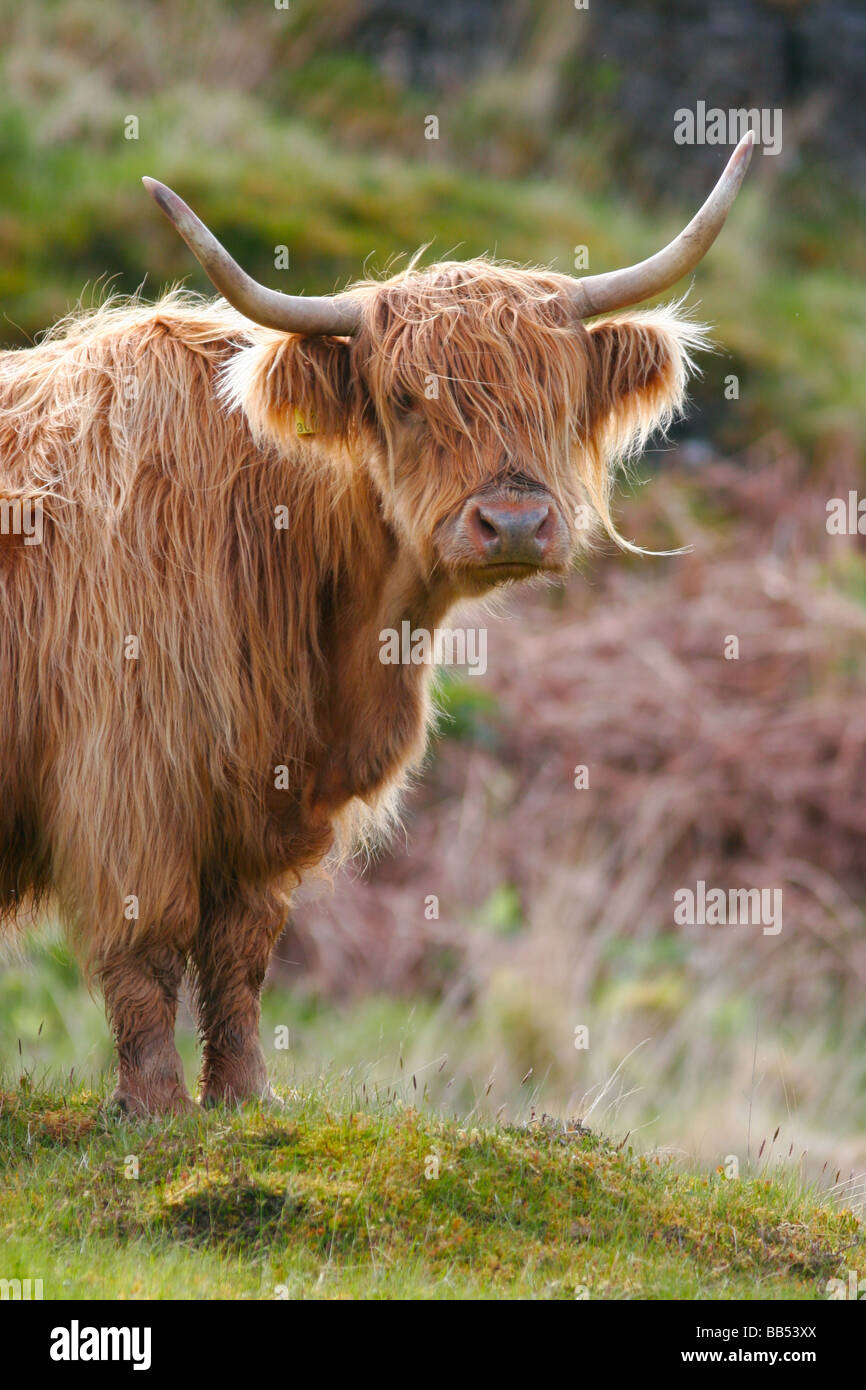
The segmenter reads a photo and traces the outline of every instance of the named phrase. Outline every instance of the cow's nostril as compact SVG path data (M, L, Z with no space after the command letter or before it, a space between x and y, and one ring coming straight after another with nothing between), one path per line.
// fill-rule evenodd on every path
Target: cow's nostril
M488 520L480 511L478 517L478 528L482 536L486 539L493 541L497 539L499 533L495 525Z

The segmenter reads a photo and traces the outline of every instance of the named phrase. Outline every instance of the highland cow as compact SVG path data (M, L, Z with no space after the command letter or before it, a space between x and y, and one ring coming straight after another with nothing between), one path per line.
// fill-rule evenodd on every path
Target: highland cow
M173 1036L179 988L189 976L203 1042L202 1103L269 1095L258 1031L259 994L293 886L327 856L388 824L405 779L422 755L430 710L430 666L381 662L379 634L385 629L435 629L457 600L536 575L563 575L587 534L576 518L590 512L609 533L612 467L679 411L702 332L675 308L598 318L658 294L690 271L716 237L746 169L752 141L746 136L703 209L671 245L640 265L582 279L479 259L420 267L319 300L280 295L252 282L170 189L145 181L224 295L213 303L176 290L153 305L118 301L61 322L37 347L0 354L0 495L10 514L38 509L41 543L9 526L0 537L0 910L9 926L28 924L46 900L54 905L86 970L103 991L120 1061L116 1102L138 1115L191 1108Z

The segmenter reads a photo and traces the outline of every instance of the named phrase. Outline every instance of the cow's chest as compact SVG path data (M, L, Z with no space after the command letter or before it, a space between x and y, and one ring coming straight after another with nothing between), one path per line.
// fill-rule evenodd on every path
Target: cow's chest
M353 827L376 819L376 809L391 802L411 769L419 763L424 750L430 710L430 667L380 667L366 681L333 683L322 722L297 773L284 763L281 776L269 781L266 796L266 857L282 869L306 867L320 860L332 846L336 825L345 821L350 835Z
M429 667L386 665L378 662L362 685L354 685L347 679L334 684L324 735L324 749L311 778L311 803L319 813L334 813L352 798L372 799L393 783L402 780L407 770L418 762L424 750L430 708L429 691L431 672Z

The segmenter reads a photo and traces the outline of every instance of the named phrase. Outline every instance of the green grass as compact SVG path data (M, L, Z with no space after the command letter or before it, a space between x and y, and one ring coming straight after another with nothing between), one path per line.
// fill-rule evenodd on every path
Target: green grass
M456 1121L417 1111L391 1092L377 1097L355 1092L343 1078L305 1090L287 1089L281 1109L220 1110L189 1119L146 1123L118 1119L91 1090L23 1087L0 1093L0 1274L5 1278L42 1278L45 1298L502 1297L628 1299L807 1299L825 1297L827 1280L866 1266L866 1239L855 1217L799 1190L792 1174L736 1179L679 1171L667 1160L638 1156L595 1135L544 1119L522 1127L461 1128Z

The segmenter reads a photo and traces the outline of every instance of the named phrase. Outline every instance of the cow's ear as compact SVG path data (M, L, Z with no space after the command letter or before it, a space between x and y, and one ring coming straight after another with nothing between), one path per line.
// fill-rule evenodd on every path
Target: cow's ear
M589 327L590 374L589 379L590 433L604 436L605 451L613 451L625 457L640 450L653 430L666 427L682 409L688 380L697 370L692 353L708 345L704 327L680 316L675 307L635 314L612 320L602 321Z
M226 370L226 393L232 403L243 409L255 434L284 442L317 435L346 438L352 433L359 407L355 377L352 366L350 341L340 338L320 336L276 335L267 341L240 351Z

